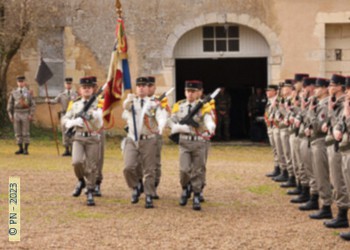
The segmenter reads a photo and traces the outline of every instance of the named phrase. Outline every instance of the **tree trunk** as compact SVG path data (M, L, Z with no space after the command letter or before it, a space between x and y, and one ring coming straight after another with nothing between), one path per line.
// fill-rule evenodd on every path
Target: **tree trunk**
M3 57L3 59L4 60L0 61L0 118L1 124L7 124L9 120L6 109L7 105L7 73L9 65L9 63L5 58L5 61Z

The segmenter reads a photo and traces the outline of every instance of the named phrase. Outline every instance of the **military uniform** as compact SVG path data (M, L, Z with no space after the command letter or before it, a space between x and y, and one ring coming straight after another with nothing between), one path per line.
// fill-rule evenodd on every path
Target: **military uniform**
M230 138L230 117L231 99L230 95L225 91L218 94L215 99L216 106L217 122L217 128L215 137L216 137L220 140L229 140Z
M267 177L274 177L279 175L280 173L279 160L275 143L273 136L273 122L270 117L272 117L273 108L272 103L274 98L277 98L275 97L271 97L273 98L269 98L267 103L265 107L265 110L264 117L267 129L267 133L270 145L271 145L272 149L273 156L274 162L274 168L273 172L266 174ZM273 90L277 91L277 85L269 85L266 90L266 91Z
M332 195L330 179L327 151L325 140L326 133L322 131L322 125L326 122L328 114L328 104L329 96L319 100L316 106L315 103L311 103L312 107L308 110L309 128L312 154L313 158L313 171L315 178L317 186L319 197L323 204L322 208L316 213L310 215L310 218L315 219L319 219L332 218L331 208L330 207L332 203ZM317 78L315 87L327 88L329 84L328 80L321 78Z
M66 114L63 118L63 122L68 129L74 126L75 133L73 140L72 164L74 168L75 175L79 181L75 190L72 196L79 196L83 187L87 186L87 205L95 205L93 198L93 193L95 188L98 171L97 165L99 160L101 136L99 132L102 128L103 124L102 117L102 110L98 106L98 99L93 103L87 112L89 116L89 119L76 118L75 116L81 111L88 101L83 97L80 99L76 100L68 110ZM80 85L95 86L94 77L86 77L80 79Z
M124 176L129 187L133 190L131 203L137 203L141 192L138 188L139 180L140 177L138 171L141 159L144 182L144 190L146 197L145 208L153 208L152 196L155 196L155 181L157 137L160 131L162 131L166 123L166 114L160 108L158 103L146 96L144 97L136 96L129 94L128 98L124 101L123 106L125 112L124 116L127 120L128 130L128 134L125 142L124 151ZM144 77L139 77L136 81L136 85L147 86L148 79Z
M184 206L187 204L188 194L187 186L191 184L194 194L193 203L193 210L201 210L200 201L200 195L203 185L203 169L205 168L206 158L206 148L207 139L201 135L207 130L211 134L213 134L215 130L215 123L210 112L211 110L210 104L204 104L202 108L192 119L199 124L198 128L187 125L181 125L180 122L185 116L191 112L191 109L197 105L199 101L194 98L192 102L186 100L182 100L174 104L172 111L172 114L169 120L169 125L172 130L172 134L179 133L180 163L180 183L183 191L180 200L180 205ZM202 88L202 83L199 81L186 81L185 85L186 91L196 91Z
M266 138L266 128L263 119L266 103L267 105L267 98L263 93L259 94L258 93L250 96L248 102L248 109L250 120L250 137L252 141L256 142L260 142L265 140Z
M63 116L66 114L67 109L70 102L75 100L78 96L77 92L71 89L65 89L65 90L57 95L54 99L49 101L50 104L54 104L58 103L61 107L61 111L59 113L59 117L61 121L62 141L62 143L66 150L63 155L64 156L70 156L71 154L71 149L72 143L71 138L68 137L65 133L66 129L62 121ZM72 82L72 78L66 78L65 80L66 84L71 84Z
M30 92L28 88L24 87L19 87L12 91L10 95L8 100L7 107L8 114L14 125L14 130L16 139L19 149L15 154L23 154L28 155L28 149L30 142L30 122L34 115L35 109L35 102L31 92ZM17 82L24 82L25 78L22 76L17 77ZM24 142L24 147L22 146Z
M326 142L328 146L327 149L329 162L331 182L333 186L333 197L335 201L338 208L338 215L333 220L327 221L323 224L327 227L333 228L337 228L348 227L349 225L347 216L347 212L350 205L349 201L349 192L346 187L347 179L347 173L346 175L347 168L346 157L345 157L347 149L341 145L339 150L339 144L334 139L332 134L333 130L336 130L338 125L343 124L343 111L345 100L345 96L339 93L337 99L333 108L329 107L329 112L330 126L329 131ZM336 86L345 86L345 77L337 75L333 75L331 79L331 85ZM332 97L329 101L332 102Z

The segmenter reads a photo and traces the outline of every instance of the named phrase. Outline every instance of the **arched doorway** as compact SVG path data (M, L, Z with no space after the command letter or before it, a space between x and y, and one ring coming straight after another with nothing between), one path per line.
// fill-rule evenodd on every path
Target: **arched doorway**
M245 14L239 15L229 13L225 14L209 13L192 20L187 20L175 27L174 31L168 36L166 45L163 50L163 74L167 85L175 85L176 91L176 101L184 97L183 91L184 81L188 79L200 79L204 81L206 91L209 92L222 85L229 89L232 99L231 117L234 121L231 126L232 139L248 138L249 124L247 114L247 101L254 87L265 87L267 83L276 83L280 81L280 71L282 59L282 54L277 35L267 26L258 19Z
M267 84L268 78L267 74L268 70L267 63L270 52L268 44L260 34L253 30L247 27L229 23L222 25L218 24L212 25L207 25L193 29L180 38L174 50L175 65L176 95L177 99L184 98L183 90L185 80L194 79L201 79L204 83L204 89L207 94L219 87L224 87L231 97L231 108L229 111L231 119L230 128L231 139L244 139L249 138L250 124L247 107L249 98L253 93L256 88L264 88Z

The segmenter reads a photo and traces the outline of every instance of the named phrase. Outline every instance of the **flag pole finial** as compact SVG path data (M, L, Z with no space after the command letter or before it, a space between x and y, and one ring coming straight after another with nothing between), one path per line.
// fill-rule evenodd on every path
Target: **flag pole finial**
M118 13L119 18L121 18L122 14L122 7L120 1L121 0L116 0L115 4L117 15Z

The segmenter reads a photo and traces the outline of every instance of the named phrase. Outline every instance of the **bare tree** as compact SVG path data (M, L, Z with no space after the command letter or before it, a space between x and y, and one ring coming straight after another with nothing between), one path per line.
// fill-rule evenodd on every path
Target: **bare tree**
M46 29L56 25L62 25L57 18L60 17L64 6L62 1L22 0L0 0L0 121L6 121L8 118L6 114L7 85L7 74L11 61L19 50L26 39L33 38Z

